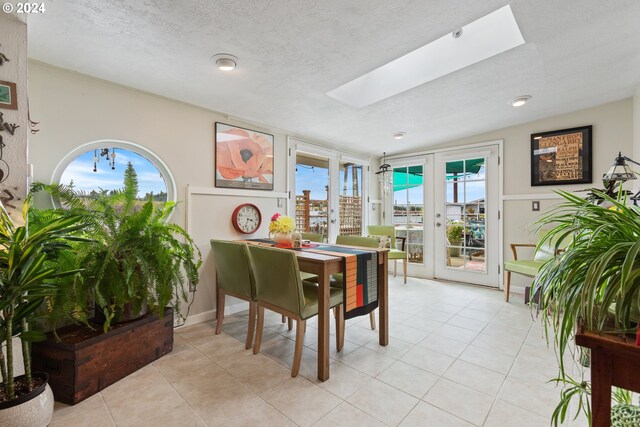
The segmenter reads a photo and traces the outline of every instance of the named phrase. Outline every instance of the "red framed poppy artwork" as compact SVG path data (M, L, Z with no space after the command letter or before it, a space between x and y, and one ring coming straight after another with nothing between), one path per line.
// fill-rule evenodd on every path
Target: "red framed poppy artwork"
M272 135L222 123L216 121L215 126L215 186L225 188L273 190L273 169L274 139Z

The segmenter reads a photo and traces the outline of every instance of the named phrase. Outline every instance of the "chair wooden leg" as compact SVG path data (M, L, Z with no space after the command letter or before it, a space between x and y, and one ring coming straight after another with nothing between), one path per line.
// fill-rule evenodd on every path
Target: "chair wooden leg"
M288 329L290 332L293 328L293 319L289 317L287 319L288 325Z
M216 305L216 319L217 317L215 334L217 335L221 333L223 322L224 317L225 297L225 293L221 288L217 288Z
M286 322L286 318L285 315L282 315L281 318L281 322L284 323Z
M248 304L250 305L249 314L248 327L245 346L245 350L251 348L254 335L255 326L256 322L256 317L257 303L252 301Z
M374 310L372 311L371 311L369 316L370 318L370 322L371 330L375 330L376 328L375 310Z
M397 260L394 260L394 277L396 277L397 267Z
M510 294L510 283L511 273L510 271L506 271L506 281L505 290L506 298L506 302L509 302Z
M296 320L296 336L294 357L291 372L291 376L295 377L298 375L300 367L302 355L304 335L306 327L304 320Z
M260 350L261 342L263 333L264 319L264 307L257 303L257 320L256 333L255 340L253 348L253 353L258 354Z
M342 305L338 305L335 310L336 316L336 345L337 351L341 351L344 345L345 323L344 314Z
M408 283L407 282L407 265L408 263L406 257L403 261L403 266L404 284Z

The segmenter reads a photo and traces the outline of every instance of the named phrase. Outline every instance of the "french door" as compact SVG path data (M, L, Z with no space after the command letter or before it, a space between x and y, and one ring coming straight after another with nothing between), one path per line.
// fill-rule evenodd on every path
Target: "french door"
M449 151L435 154L434 207L435 242L434 277L442 279L498 287L499 283L499 180L498 161L499 150L498 145L474 149Z
M405 242L404 249L407 254L408 275L415 277L433 277L433 244L433 230L431 226L433 215L433 194L431 187L433 172L432 155L428 155L401 161L389 161L393 174L393 185L388 194L383 194L385 206L385 217L384 224L390 224L394 225L396 236Z
M290 193L288 213L296 219L296 228L300 231L321 234L325 242L334 243L338 234L360 236L366 233L367 209L368 161L345 155L332 150L290 139L289 144L289 171L288 176Z

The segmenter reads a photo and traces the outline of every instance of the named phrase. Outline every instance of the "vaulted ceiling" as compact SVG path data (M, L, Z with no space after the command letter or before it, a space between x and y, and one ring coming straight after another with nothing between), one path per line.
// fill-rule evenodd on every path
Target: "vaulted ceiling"
M152 0L130 2L111 0L69 0L48 2L45 14L28 16L29 58L253 121L301 137L372 154L402 152L631 96L640 82L640 4L638 0L482 0L426 0L404 1L374 0L196 0L192 1ZM509 3L526 44L362 109L353 109L327 96L326 92L457 29ZM239 57L237 69L231 73L219 71L209 57L222 51ZM524 94L534 97L524 107L512 108L510 100ZM398 142L391 136L401 130L408 135Z

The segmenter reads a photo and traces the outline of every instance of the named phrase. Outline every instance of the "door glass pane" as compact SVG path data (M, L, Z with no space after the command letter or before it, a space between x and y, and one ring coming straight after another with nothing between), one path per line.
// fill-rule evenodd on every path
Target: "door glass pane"
M396 231L396 236L406 238L405 249L408 253L409 262L418 263L423 263L424 257L424 247L423 243L424 233L424 194L423 165L417 166L394 168L394 212L393 221Z
M362 222L363 210L361 193L362 179L362 165L341 162L339 174L340 184L339 206L340 220L340 235L354 235L358 236L362 235Z
M296 224L296 228L300 231L304 232L321 233L326 239L328 228L328 202L329 180L329 164L328 159L299 153L296 157L296 212L295 216Z
M447 267L456 269L480 272L486 272L485 251L486 247L485 240L486 223L485 212L486 185L484 167L486 158L477 158L446 162L446 239L445 246Z

